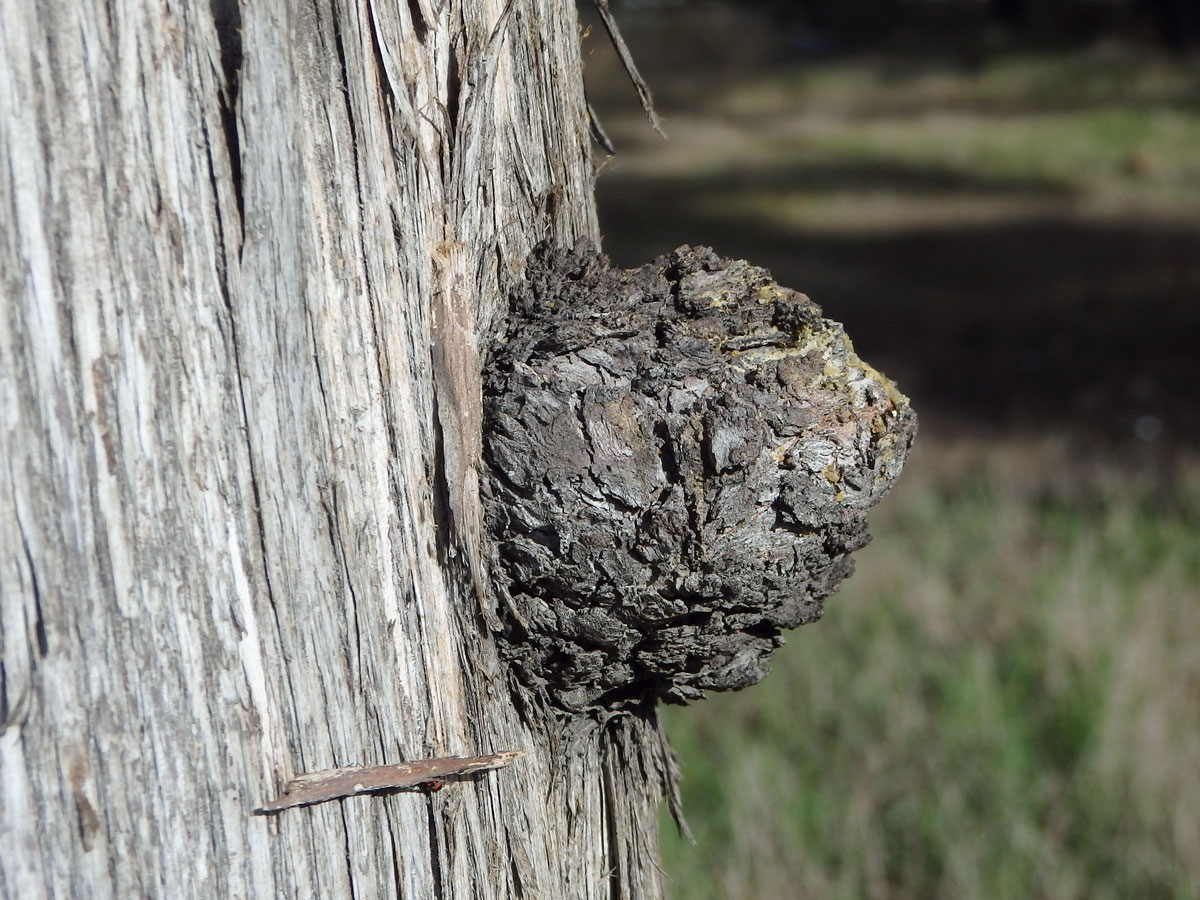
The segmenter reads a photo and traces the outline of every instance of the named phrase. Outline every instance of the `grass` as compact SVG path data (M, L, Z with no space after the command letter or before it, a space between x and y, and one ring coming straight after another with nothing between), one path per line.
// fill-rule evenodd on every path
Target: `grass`
M1012 216L1016 200L1025 213L1110 217L1139 213L1195 220L1200 176L1200 64L1169 59L1130 45L1109 44L1062 53L878 53L815 63L779 61L769 42L779 39L751 16L717 26L722 33L743 38L713 43L704 13L694 21L680 14L635 18L631 40L655 87L662 86L662 109L671 140L664 144L645 124L624 81L602 54L589 56L592 88L618 150L606 173L615 190L628 177L691 182L707 175L704 209L736 218L779 217L782 225L878 229L881 197L903 208L884 223L893 228L905 211L920 219L955 195L978 206L974 216L987 215L990 202L1000 216ZM747 61L744 45L768 47ZM746 182L758 180L760 190L745 191ZM764 172L778 176L765 184Z
M666 829L665 864L679 898L1103 898L1200 897L1200 567L1200 466L1189 466L1172 489L1116 466L1059 478L1075 464L1064 448L1002 446L972 441L924 448L873 522L877 541L860 554L858 572L830 602L824 621L793 634L766 682L740 695L717 695L695 708L667 710L667 728L684 762L684 806L698 842L693 848Z
M682 110L667 119L675 139L669 145L653 145L635 120L620 120L612 129L634 146L612 162L613 175L691 181L706 175L711 183L702 200L708 214L776 220L785 227L874 230L937 220L963 215L968 203L972 219L1034 214L1102 218L1139 214L1193 219L1200 187L1200 104L1180 104L1168 84L1160 95L1130 104L1114 93L1089 104L1047 108L1032 100L1023 106L995 106L991 87L980 97L965 89L943 92L950 98L943 102L919 80L902 94L890 86L859 108L831 88L841 77L856 89L870 90L875 80L860 85L855 77L884 64L860 61L806 72L783 84L757 80L709 98L705 108ZM974 74L940 74L940 80L951 85L990 85L989 68ZM892 212L880 218L884 202ZM1007 71L1011 61L995 65Z

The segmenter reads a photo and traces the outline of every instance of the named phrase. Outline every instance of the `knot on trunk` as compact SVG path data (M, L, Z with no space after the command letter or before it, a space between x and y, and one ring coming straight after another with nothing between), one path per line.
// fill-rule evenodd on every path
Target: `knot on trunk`
M851 571L850 553L867 543L865 514L898 477L916 429L916 415L891 382L857 357L840 324L827 320L807 296L774 283L766 269L687 246L638 269L619 271L591 247L544 252L532 259L524 288L513 298L506 336L494 348L485 372L484 468L482 486L493 582L501 601L505 653L523 680L568 710L615 708L657 697L678 701L753 684L766 675L769 654L783 642L780 632L819 618L823 601Z

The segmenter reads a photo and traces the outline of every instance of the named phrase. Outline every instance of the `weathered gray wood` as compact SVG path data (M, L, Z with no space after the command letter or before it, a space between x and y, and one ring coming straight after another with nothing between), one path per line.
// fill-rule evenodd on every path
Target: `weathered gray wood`
M655 808L670 763L653 720L628 716L567 731L514 708L461 552L469 545L437 444L462 445L461 474L470 481L472 424L437 420L432 356L434 299L448 288L438 249L461 246L479 338L494 331L506 285L536 241L597 238L574 7L558 0L264 3L44 2L0 7L0 460L0 896L656 897ZM523 749L514 765L428 795L362 796L264 817L250 814L299 772Z

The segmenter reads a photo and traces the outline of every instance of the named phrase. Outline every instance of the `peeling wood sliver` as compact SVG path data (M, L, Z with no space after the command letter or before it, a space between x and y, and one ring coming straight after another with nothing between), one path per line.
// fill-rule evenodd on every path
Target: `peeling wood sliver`
M274 813L293 807L310 805L360 794L415 787L444 779L464 776L508 766L516 759L524 755L524 751L510 750L477 757L446 757L383 766L337 768L298 776L289 783L280 797L254 810L257 815Z

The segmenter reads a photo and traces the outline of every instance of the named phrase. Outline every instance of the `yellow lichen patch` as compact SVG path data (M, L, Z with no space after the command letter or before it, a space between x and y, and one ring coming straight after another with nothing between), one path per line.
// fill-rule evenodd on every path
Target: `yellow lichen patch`
M768 284L760 287L755 294L755 300L760 304L765 305L777 302L787 298L787 293L777 285L773 284Z
M841 479L841 473L837 466L832 463L826 466L822 473L827 480L832 483L838 483Z
M726 351L733 357L737 358L740 363L745 363L745 367L739 366L742 370L758 367L766 363L775 362L797 355L797 351L791 348L772 346L739 351L735 350Z
M713 291L711 292L706 292L700 296L708 301L707 304L710 308L717 308L730 305L735 300L726 292L721 292Z
M898 390L894 382L869 364L860 359L854 352L847 339L849 351L848 361L851 365L859 367L873 381L881 385L884 389L895 408L900 409L910 405L909 398Z

